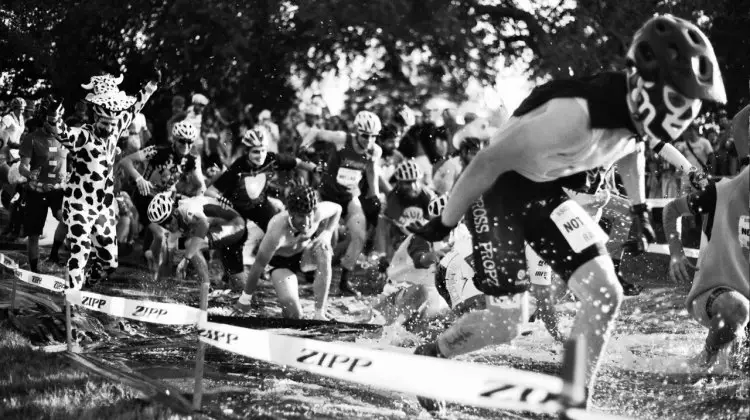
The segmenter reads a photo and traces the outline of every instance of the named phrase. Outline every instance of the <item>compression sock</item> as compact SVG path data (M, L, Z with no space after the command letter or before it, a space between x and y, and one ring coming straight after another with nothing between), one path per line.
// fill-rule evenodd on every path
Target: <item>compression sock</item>
M34 258L29 261L30 269L31 272L37 273L39 272L38 267L38 258Z

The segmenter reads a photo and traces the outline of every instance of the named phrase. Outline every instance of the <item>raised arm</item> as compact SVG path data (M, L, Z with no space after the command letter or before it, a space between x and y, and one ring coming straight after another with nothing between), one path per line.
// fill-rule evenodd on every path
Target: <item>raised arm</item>
M334 131L322 129L311 128L302 141L299 148L302 149L311 146L316 141L322 141L335 144L338 149L344 146L346 141L347 133L342 131Z
M380 189L380 162L382 154L382 150L379 146L375 145L373 149L373 153L368 162L366 169L368 187L368 197L378 196Z

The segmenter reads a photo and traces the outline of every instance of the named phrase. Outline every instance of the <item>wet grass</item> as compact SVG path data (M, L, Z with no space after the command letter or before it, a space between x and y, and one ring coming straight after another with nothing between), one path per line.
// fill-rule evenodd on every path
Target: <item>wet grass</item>
M0 385L0 418L6 420L15 419L180 419L185 417L174 415L168 409L161 407L141 398L139 392L123 385L101 379L75 367L64 356L34 349L26 338L11 329L7 322L0 323Z

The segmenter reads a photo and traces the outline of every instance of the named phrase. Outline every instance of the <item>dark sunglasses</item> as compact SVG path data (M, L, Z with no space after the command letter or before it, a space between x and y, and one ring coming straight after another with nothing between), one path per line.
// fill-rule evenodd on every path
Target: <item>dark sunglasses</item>
M194 141L186 139L178 138L177 141L178 142L182 144L188 145L192 145L194 142Z

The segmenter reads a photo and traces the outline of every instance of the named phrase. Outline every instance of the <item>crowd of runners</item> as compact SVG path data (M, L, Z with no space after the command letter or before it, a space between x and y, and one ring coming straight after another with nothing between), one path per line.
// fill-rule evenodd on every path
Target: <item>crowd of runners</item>
M693 23L665 14L648 20L634 36L623 71L549 82L535 88L512 114L456 115L447 109L428 115L403 104L392 109L358 110L349 118L321 118L324 111L317 100L305 105L302 115L285 119L280 130L267 109L256 116L248 106L240 118L231 118L204 95L194 93L186 110L183 96L174 96L171 109L142 113L150 96L159 89L163 73L157 68L135 97L119 89L123 76L96 75L83 87L88 93L70 108L51 95L33 102L14 98L0 124L4 157L0 167L3 206L8 212L5 241L26 237L29 271L44 272L55 264L67 267L68 288L93 290L118 268L118 257L140 251L153 279L172 278L178 282L190 273L218 288L230 288L240 293L234 306L239 313L252 311L259 283L272 283L284 317L327 320L329 294L361 297L352 280L359 267L374 262L378 267L371 281L386 281L382 292L369 302L389 321L414 329L435 329L437 338L414 349L417 355L449 358L515 339L523 321L522 298L528 290L536 299L537 317L556 340L585 336L588 350L587 384L592 391L600 361L625 296L640 294L640 286L623 281L621 259L644 252L656 238L646 200L647 160L656 166L670 165L684 182L679 197L665 207L663 221L670 252L669 276L677 282L693 283L685 307L707 330L705 346L694 362L709 369L722 349L730 347L738 368L750 374L750 310L748 134L750 107L721 124L733 149L719 181L711 167L715 156L698 140L711 121L700 115L702 104L727 102L720 69L709 38ZM706 234L696 275L691 278L676 221L681 215L693 215ZM560 329L555 304L566 292L577 304L574 325L568 333ZM39 243L49 211L58 221L49 258L40 262ZM614 199L630 208L632 223L604 218L601 210ZM298 291L299 280L313 282L314 313L305 315ZM224 273L211 276L210 259L220 259ZM419 399L426 410L440 410L441 402ZM664 197L664 188L651 185L650 197ZM340 280L332 287L333 271L340 270ZM609 239L614 236L628 238L616 245Z

